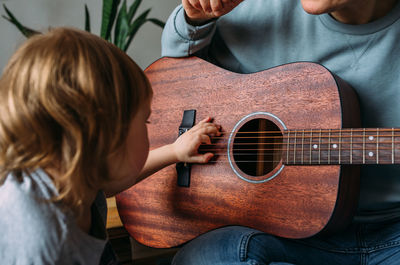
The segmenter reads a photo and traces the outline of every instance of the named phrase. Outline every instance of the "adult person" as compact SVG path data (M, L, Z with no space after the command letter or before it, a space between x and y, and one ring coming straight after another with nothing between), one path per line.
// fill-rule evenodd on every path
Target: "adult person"
M162 37L162 55L176 57L196 55L233 72L249 73L296 61L313 61L323 65L349 83L356 91L359 97L363 127L400 127L400 89L400 1L392 0L244 0L183 0L181 5L176 8L168 19ZM400 167L395 165L385 166L363 166L361 170L360 196L357 212L352 223L345 231L329 236L317 236L300 240L290 240L273 236L246 227L228 227L215 230L198 237L184 246L174 258L174 265L233 264L268 264L272 262L289 262L295 264L400 264Z

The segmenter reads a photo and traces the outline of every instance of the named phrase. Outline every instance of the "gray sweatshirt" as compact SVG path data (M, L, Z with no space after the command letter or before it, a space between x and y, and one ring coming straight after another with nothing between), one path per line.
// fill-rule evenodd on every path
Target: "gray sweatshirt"
M386 16L370 23L361 25L343 24L333 19L329 14L318 15L310 15L303 10L300 1L286 0L246 0L228 14L203 26L195 27L186 23L183 8L179 5L169 17L162 35L162 56L179 57L196 55L226 69L241 73L252 73L287 63L299 61L310 61L320 63L346 81L355 89L359 97L362 116L362 126L366 128L391 127L400 127L400 3ZM396 165L362 165L360 201L356 221L374 222L400 218L400 167Z

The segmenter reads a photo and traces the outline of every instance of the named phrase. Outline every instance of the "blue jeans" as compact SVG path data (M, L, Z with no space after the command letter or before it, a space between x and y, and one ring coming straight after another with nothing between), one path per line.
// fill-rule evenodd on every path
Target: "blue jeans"
M348 265L356 264L365 265L377 264L382 265L393 265L400 264L400 222L381 224L353 224L344 231L327 237L317 236L305 239L297 240L286 239L273 236L245 227L233 226L221 228L207 233L193 240L180 249L173 261L172 265L253 265L280 264L279 262L300 265L319 265L323 264Z

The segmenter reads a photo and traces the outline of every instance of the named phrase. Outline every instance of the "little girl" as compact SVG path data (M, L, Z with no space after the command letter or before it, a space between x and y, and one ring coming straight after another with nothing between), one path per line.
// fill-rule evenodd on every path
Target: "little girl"
M177 162L206 163L214 154L200 154L196 151L201 143L210 143L209 135L220 135L219 126L210 122L211 118L206 118L171 144L149 152L146 124L150 115L152 91L151 87L143 72L126 54L110 43L92 34L75 29L57 28L47 33L34 36L21 46L11 58L0 80L0 260L2 264L116 264L117 260L108 243L105 231L106 206L105 195L111 196L128 188L163 167Z

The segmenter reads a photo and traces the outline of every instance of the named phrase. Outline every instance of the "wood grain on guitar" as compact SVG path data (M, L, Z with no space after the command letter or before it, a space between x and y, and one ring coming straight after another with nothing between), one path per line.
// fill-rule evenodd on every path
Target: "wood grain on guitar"
M148 130L152 149L175 141L184 109L196 109L198 121L208 116L214 117L214 121L222 126L223 136L212 139L212 145L202 146L201 150L212 150L217 156L207 165L192 165L190 187L177 187L176 171L174 165L165 168L117 196L117 205L123 224L131 235L141 243L153 247L166 248L180 245L210 230L229 225L239 225L251 227L279 236L290 238L305 238L316 234L336 231L347 225L356 209L359 192L359 164L372 163L398 163L400 155L394 142L400 141L400 133L395 129L360 129L359 111L357 97L351 88L321 65L306 62L289 64L252 74L240 74L227 71L195 57L185 58L162 58L144 70L154 89L151 123Z

